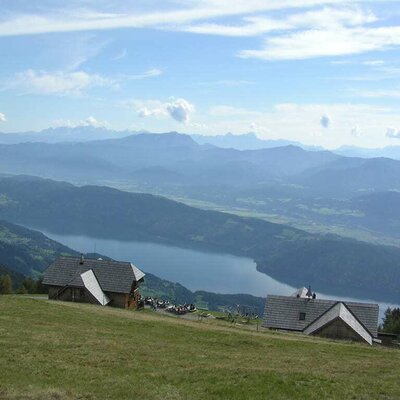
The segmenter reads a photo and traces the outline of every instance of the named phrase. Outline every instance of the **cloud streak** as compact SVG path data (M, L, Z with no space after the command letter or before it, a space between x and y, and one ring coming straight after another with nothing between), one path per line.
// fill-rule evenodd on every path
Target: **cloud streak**
M53 128L60 127L64 127L73 128L80 127L84 126L85 127L89 126L98 128L102 128L109 127L109 123L106 120L102 121L97 120L94 116L90 116L84 120L74 121L62 119L55 120L51 123Z
M126 28L159 28L167 26L176 26L210 19L245 15L276 10L318 6L326 4L335 4L348 3L343 0L284 0L280 1L272 0L236 0L233 8L231 2L226 0L203 0L197 1L189 0L178 7L176 1L164 1L165 11L143 11L139 7L147 2L138 0L136 8L128 10L124 9L119 12L112 13L98 9L84 9L74 10L67 7L54 9L43 15L38 13L24 14L15 14L0 22L0 36L9 36L64 32L103 30ZM121 5L114 1L113 9L117 9Z
M2 90L18 90L25 94L55 95L62 96L79 96L93 88L102 87L117 89L121 83L127 80L140 80L155 77L161 75L162 71L156 68L147 70L142 74L122 76L110 78L97 74L91 74L81 70L75 71L58 71L54 72L42 71L36 71L31 69L18 73L3 86Z
M30 69L16 74L13 80L6 85L5 89L10 89L19 90L25 93L47 95L76 96L80 95L85 91L94 87L110 87L116 84L114 81L96 74L92 74L82 71L67 72L61 71L57 72L37 71Z
M155 77L159 76L163 74L163 71L159 69L155 68L153 68L146 71L142 74L132 75L126 77L127 79L134 80L139 80L148 78Z
M163 11L152 11L141 1L135 2L135 8L126 6L122 9L116 2L113 7L117 12L112 13L99 9L74 10L70 7L54 9L45 14L16 14L8 13L9 17L0 22L0 36L28 35L46 33L105 30L127 28L133 29L142 28L182 31L196 34L241 37L261 36L264 40L261 48L240 50L238 56L245 58L256 58L266 60L283 60L304 59L316 57L329 57L356 54L377 50L383 50L400 45L400 25L386 26L384 20L379 18L367 8L366 4L380 3L376 0L361 0L353 2L342 0L236 0L234 6L227 0L190 0L186 2L166 1L163 5ZM284 16L278 16L272 11L285 10ZM115 59L127 54L123 51Z

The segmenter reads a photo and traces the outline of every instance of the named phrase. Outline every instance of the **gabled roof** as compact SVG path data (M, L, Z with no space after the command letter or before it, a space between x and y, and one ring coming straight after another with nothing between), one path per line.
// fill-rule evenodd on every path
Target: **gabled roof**
M103 291L100 286L95 275L91 269L80 275L84 285L86 288L100 304L104 306L108 304L111 301Z
M324 327L328 325L334 321L338 319L348 326L354 331L363 339L371 345L373 341L373 336L360 322L343 302L338 302L313 322L307 327L302 332L308 335L316 333Z
M60 257L47 268L44 274L43 284L47 285L64 287L68 285L78 287L83 287L85 286L81 276L85 271L92 270L98 282L100 287L104 292L125 293L129 293L134 282L137 282L145 276L142 271L131 263L118 261L97 259L84 259L82 265L80 257Z
M291 296L282 296L268 295L267 297L263 321L263 327L303 332L302 331L308 326L319 318L338 302L333 300L299 298ZM373 337L377 337L377 332L379 308L377 304L360 303L352 302L343 302L351 312L366 329L371 333ZM299 320L300 313L304 313L304 320Z

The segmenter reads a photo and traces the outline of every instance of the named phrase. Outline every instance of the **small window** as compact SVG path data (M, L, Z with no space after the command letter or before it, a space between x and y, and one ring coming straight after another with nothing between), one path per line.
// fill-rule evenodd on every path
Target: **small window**
M84 296L84 289L80 289L80 296Z
M299 315L299 320L304 321L306 317L306 313L302 312L300 312Z

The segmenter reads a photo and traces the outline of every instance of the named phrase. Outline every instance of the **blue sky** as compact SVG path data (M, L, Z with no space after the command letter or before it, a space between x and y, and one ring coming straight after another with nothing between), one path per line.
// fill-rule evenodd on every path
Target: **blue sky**
M2 13L0 17L0 130L4 132L38 130L53 126L103 125L115 130L130 129L156 132L175 131L212 135L229 132L240 133L252 131L262 138L284 138L332 148L344 145L375 147L400 143L400 1L286 0L176 0L96 1L92 0L46 1L2 0Z

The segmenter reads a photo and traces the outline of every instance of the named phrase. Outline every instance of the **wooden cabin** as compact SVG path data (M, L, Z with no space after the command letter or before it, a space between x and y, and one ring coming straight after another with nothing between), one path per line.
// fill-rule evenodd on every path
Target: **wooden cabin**
M122 308L135 308L139 299L138 287L144 279L145 274L138 268L129 262L98 259L86 259L82 256L80 257L60 257L53 262L45 271L43 280L43 284L47 286L49 290L48 298L54 300L80 302L112 306Z
M301 288L291 296L284 296L268 295L266 301L264 316L262 326L272 329L300 332L307 335L313 335L331 338L365 342L371 345L377 338L378 334L377 330L378 326L379 305L375 304L319 299L317 299L315 293L312 293L310 289Z

